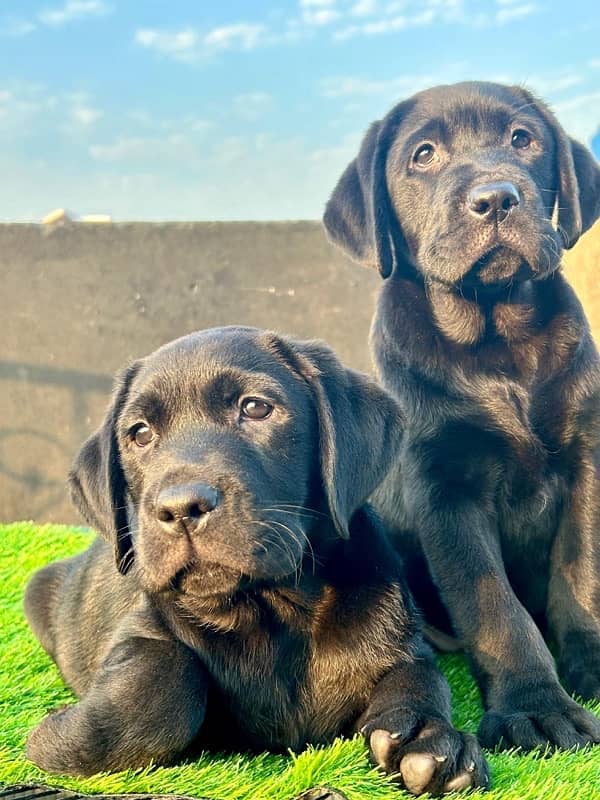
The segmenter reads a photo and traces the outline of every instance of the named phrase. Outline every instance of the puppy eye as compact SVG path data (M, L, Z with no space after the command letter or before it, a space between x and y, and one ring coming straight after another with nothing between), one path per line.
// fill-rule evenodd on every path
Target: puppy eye
M146 423L139 423L130 430L129 435L131 439L137 446L141 448L146 446L152 442L155 436L155 435L151 428Z
M433 145L429 143L424 143L415 152L413 156L413 163L420 167L426 167L431 166L434 162L440 160Z
M531 135L527 131L523 129L518 129L512 132L511 143L514 148L521 149L525 149L529 147L531 143L532 139Z
M252 397L244 399L240 404L241 416L252 420L263 420L269 417L273 410L273 406L260 398Z

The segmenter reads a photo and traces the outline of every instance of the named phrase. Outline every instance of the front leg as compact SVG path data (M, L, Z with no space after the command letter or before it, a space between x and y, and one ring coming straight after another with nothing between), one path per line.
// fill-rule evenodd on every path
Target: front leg
M577 472L569 500L564 510L551 555L551 569L548 593L548 620L559 649L559 671L569 690L587 700L600 700L600 476L592 453L578 453Z
M180 755L196 736L204 720L207 692L207 678L204 668L192 651L160 630L145 628L142 633L134 634L135 626L128 625L119 631L113 645L96 674L89 690L79 702L47 717L32 731L27 742L27 757L44 770L54 773L87 776L103 771L115 771L146 766L151 762L167 764Z
M486 487L486 476L481 474L469 476L468 463L444 454L444 463L424 459L422 452L406 497L406 503L416 524L430 570L450 615L455 630L466 649L482 692L486 711L479 729L480 741L487 747L520 747L525 750L549 747L569 749L600 741L600 720L573 701L560 685L552 657L537 626L515 595L508 581L498 541L492 487ZM420 471L424 462L429 464L429 471Z
M455 730L451 721L451 707L449 686L429 655L424 648L419 657L398 663L375 687L368 707L356 725L366 737L372 760L387 772L396 774L404 788L416 795L426 792L437 794L471 788L487 788L489 784L489 773L481 750L475 737Z

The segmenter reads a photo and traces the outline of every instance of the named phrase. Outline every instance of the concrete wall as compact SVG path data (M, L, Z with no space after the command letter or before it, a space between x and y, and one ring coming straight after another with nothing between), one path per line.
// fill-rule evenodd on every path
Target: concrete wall
M101 419L108 400L114 372L128 360L146 354L168 340L199 328L236 323L268 327L305 337L322 337L333 345L347 363L368 371L367 335L379 276L348 262L326 239L318 222L291 223L236 223L73 225L48 230L34 225L0 225L0 268L3 317L0 330L0 520L80 521L67 499L64 480L74 453Z
M49 230L33 225L0 225L0 290L2 294L0 333L0 520L80 522L68 501L64 485L71 459L86 436L99 424L107 404L114 372L131 358L147 354L165 341L198 328L235 323L269 327L301 336L325 338L349 365L368 371L370 367L367 338L379 277L351 263L326 241L319 222L292 223L235 223L72 225ZM600 329L600 292L597 269L600 264L600 229L585 237L569 260L569 273L595 323Z

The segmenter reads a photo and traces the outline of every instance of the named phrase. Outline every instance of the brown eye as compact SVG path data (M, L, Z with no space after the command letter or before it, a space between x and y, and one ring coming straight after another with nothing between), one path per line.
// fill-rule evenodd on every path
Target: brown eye
M262 420L268 418L271 414L274 407L265 401L255 397L250 397L243 400L240 407L242 416L243 417L253 420Z
M144 423L140 423L130 430L130 438L135 442L135 444L141 448L146 446L152 442L154 438L154 433L150 427Z
M439 158L432 144L427 143L420 146L415 152L413 158L413 163L420 167L427 167L434 163Z
M514 148L521 149L525 149L529 147L531 143L532 139L531 135L525 130L521 129L518 129L512 132L511 143Z

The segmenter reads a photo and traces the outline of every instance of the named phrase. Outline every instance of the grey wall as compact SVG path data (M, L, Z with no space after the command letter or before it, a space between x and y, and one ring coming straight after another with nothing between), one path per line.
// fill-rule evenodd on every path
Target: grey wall
M319 223L224 223L95 225L73 224L49 230L33 225L0 225L0 282L2 318L0 330L0 521L31 519L38 521L80 522L68 501L64 485L71 458L86 436L100 423L110 392L112 374L131 358L147 354L165 341L201 327L237 323L268 327L305 337L321 337L328 341L348 364L367 371L370 367L367 338L379 278L348 261L326 241Z

